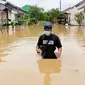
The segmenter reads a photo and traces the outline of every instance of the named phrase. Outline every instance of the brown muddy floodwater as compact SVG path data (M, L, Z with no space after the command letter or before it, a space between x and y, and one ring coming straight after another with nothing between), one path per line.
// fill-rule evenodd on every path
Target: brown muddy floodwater
M85 85L85 28L81 27L72 27L66 28L63 26L54 26L53 28L53 32L57 34L60 38L63 46L63 50L62 52L61 59L55 60L45 60L41 59L41 56L36 53L36 45L38 38L41 33L43 33L43 28L44 27L40 26L22 27L24 26L20 27L16 27L12 29L11 26L8 32L8 34L6 30L3 30L3 34L1 31L0 34L0 85Z

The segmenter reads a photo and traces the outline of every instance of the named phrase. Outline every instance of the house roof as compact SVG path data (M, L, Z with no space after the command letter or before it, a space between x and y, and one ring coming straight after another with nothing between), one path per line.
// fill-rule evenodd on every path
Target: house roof
M5 5L1 3L0 4L0 11L3 11L5 9Z
M81 7L77 10L80 10L84 8L85 8L85 5Z
M73 7L77 7L83 4L84 2L85 4L85 0L82 0L82 1L78 3L72 7L70 7L64 10L63 12L65 12L69 10L75 8ZM84 8L82 7L80 8L78 9L80 9Z
M5 4L6 8L11 8L12 9L13 8L21 11L27 14L29 13L25 11L19 7L9 2L6 2Z
M71 7L68 8L62 11L63 12L65 12L73 8Z
M84 2L85 4L85 0L83 0L81 1L75 5L73 6L76 7L77 7L83 4Z
M30 8L30 6L28 5L26 5L22 7L23 10L28 12Z

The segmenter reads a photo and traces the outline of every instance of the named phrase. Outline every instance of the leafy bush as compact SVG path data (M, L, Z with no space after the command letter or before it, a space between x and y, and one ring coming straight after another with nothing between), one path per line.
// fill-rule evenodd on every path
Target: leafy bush
M15 24L18 25L23 25L25 21L21 20L20 20Z
M38 24L37 23L37 19L33 18L31 18L28 23L28 25Z
M75 15L75 19L80 26L82 25L82 22L84 18L84 15L81 13L79 13Z

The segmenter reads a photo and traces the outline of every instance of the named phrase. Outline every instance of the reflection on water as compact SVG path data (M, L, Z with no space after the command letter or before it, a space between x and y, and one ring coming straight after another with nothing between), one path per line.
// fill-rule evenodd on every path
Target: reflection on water
M42 59L37 62L38 63L38 67L39 67L41 73L49 74L56 73L60 73L60 72L61 68L60 70L61 65L61 61L59 60L54 60L56 59L52 60L45 59L47 60L45 60Z
M2 60L0 57L0 63L5 62L7 61L3 60Z
M44 85L51 85L50 80L51 82L50 74L45 74L44 79Z
M61 61L59 60L47 60L49 59L43 60L44 59L40 60L37 61L39 70L40 70L40 73L44 73L45 74L44 79L44 85L51 85L50 81L51 83L51 76L49 76L53 73L60 73L61 67L60 69L61 65Z
M41 59L41 56L36 54L36 49L35 51L37 41L39 36L39 35L43 33L43 26L35 25L37 26L33 26L27 27L21 26L13 27L13 29L10 25L9 29L6 30L6 29L1 30L0 35L0 84L3 85L85 85L85 67L84 69L85 63L85 28L83 27L75 27L77 26L65 28L65 26L61 25L53 25L53 29L52 31L60 37L63 47L62 55L61 56L61 60L45 60Z

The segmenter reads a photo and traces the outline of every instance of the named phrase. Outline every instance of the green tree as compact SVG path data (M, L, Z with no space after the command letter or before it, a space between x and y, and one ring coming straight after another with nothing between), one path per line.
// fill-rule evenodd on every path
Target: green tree
M40 18L42 18L39 20L44 21L49 21L49 19L48 12L44 12L42 13Z
M84 15L81 13L79 13L75 15L75 19L80 26L82 25L82 22L84 18Z
M57 23L56 22L60 23L64 22L65 23L66 22L66 18L65 14L61 12L57 9L50 9L52 10L48 11L47 16L48 14L48 20L53 23Z
M68 22L67 19L68 18L66 13L64 13L60 12L57 17L57 22L60 24L64 24Z
M28 20L28 24L35 24L39 21L43 22L42 21L48 22L55 23L57 23L55 22L61 23L64 18L65 21L66 17L65 19L65 14L59 11L59 9L52 9L46 12L45 13L44 9L37 6L30 6L30 9L28 10L29 16L30 17L26 16L22 16L23 18L21 19L26 20Z
M40 18L43 16L41 16L44 10L45 9L35 6L30 6L29 12L30 14L30 18L34 18L38 21L42 19Z
M57 17L58 17L60 12L59 11L58 9L50 9L52 10L48 11L49 21L53 23L56 23Z

